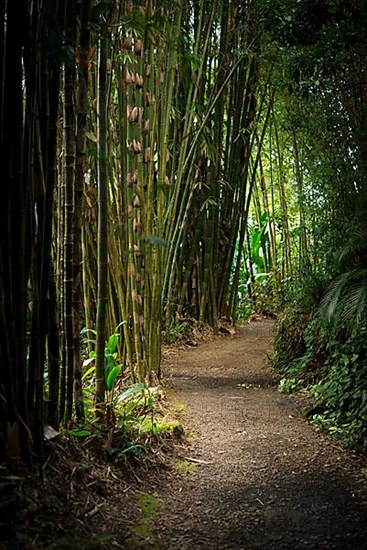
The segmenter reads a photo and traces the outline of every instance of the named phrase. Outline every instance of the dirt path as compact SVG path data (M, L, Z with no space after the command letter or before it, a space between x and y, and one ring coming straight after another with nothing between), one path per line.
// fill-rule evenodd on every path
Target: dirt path
M165 503L162 517L154 523L161 526L156 532L158 549L217 549L221 548L244 549L367 549L367 484L351 457L326 437L316 432L301 416L294 401L277 392L272 374L265 361L271 333L271 322L256 322L245 327L234 338L220 337L197 347L165 357L165 380L175 393L177 401L187 403L183 423L197 435L189 447L183 450L180 465L190 471L173 474L155 493Z

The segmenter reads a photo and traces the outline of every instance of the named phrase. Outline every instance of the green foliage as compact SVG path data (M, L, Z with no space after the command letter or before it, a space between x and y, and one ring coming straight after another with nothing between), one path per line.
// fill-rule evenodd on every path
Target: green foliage
M361 322L365 315L367 306L367 270L365 266L367 249L367 232L364 226L354 228L350 233L350 238L341 250L338 263L342 272L331 283L323 298L320 308L320 313L333 320L337 324L341 324L352 319L357 325Z
M141 459L147 458L151 444L158 440L162 440L182 435L183 431L181 424L176 421L170 421L165 417L159 420L155 409L161 395L160 389L156 387L150 387L146 384L141 382L125 386L123 380L119 376L122 371L122 364L118 364L118 355L119 333L115 331L107 340L105 350L105 361L106 403L99 405L99 411L102 415L96 423L95 414L96 409L94 380L95 370L94 361L95 355L94 351L90 352L89 356L84 363L86 370L83 376L83 390L86 419L85 424L76 426L68 432L73 438L79 438L87 441L98 440L108 455L117 458L131 456ZM84 340L85 343L89 342L95 344L94 340ZM94 331L84 330L83 335L91 331L94 335Z
M123 321L118 325L113 333L109 337L105 346L105 362L104 373L106 389L110 392L114 389L117 379L123 368L123 364L116 364L117 360L119 340L120 340L120 334L118 330L125 321ZM83 363L83 367L89 367L84 373L82 378L84 379L93 374L95 370L95 364L91 367L88 366L95 361L96 353L93 349L89 354L89 356ZM91 343L95 346L97 340L85 338L88 333L96 334L96 330L84 328L81 332L82 337L84 337L84 344Z
M247 320L253 313L266 314L275 314L279 309L280 298L276 288L272 274L260 274L260 276L255 278L255 279L251 285L251 295L247 292L247 286L245 291L240 285L240 296L237 303L236 314L236 320L240 323Z
M266 213L263 213L260 218L260 226L252 229L252 233L250 239L251 245L251 249L250 254L251 260L256 267L256 273L258 274L266 272L266 266L264 257L264 253L265 249L269 246L269 240L268 233L269 229L267 216Z
M367 323L357 325L352 323L346 324L336 330L334 326L318 315L304 316L303 322L296 324L296 318L300 319L299 312L289 307L278 323L273 349L272 364L285 375L279 386L280 391L291 393L307 388L315 403L322 406L322 412L311 415L311 421L319 429L328 432L345 444L356 446L365 446L367 438Z
M172 344L174 343L178 343L191 337L192 337L193 328L196 324L195 320L191 319L192 320L187 320L176 323L170 326L170 328L165 337L165 341Z
M367 329L365 324L359 327L358 331L352 331L344 342L336 341L330 343L329 356L323 368L323 375L319 382L313 386L311 392L318 402L322 402L326 408L326 413L312 420L320 426L324 421L324 428L350 443L360 443L367 438Z
M329 275L320 270L320 271L305 274L293 280L291 285L287 292L287 300L290 305L290 310L295 309L301 312L308 313L311 315L316 311L324 295L326 287L330 279Z
M69 432L73 437L82 438L95 438L100 439L106 452L110 455L117 456L133 455L140 458L144 457L147 453L150 436L171 437L178 434L180 430L179 422L158 421L155 412L155 405L160 397L160 391L158 387L153 388L142 382L137 383L126 386L120 375L123 371L123 366L118 359L118 349L120 335L118 331L120 324L107 340L105 348L105 365L106 403L100 405L99 410L102 415L99 419L105 422L95 422L95 410L96 412L94 379L95 373L95 354L94 350L89 353L89 357L84 362L85 371L83 375L83 391L86 414L86 421L85 425L75 427ZM84 336L89 333L95 334L95 330L85 329L81 332ZM84 344L90 343L95 344L95 339L84 339Z
M279 387L278 388L280 392L288 394L291 394L297 391L301 388L301 381L296 378L282 378L279 383Z
M275 274L269 252L270 243L269 238L269 223L267 215L264 211L259 217L259 225L252 226L251 223L248 227L249 236L248 243L248 249L244 251L244 258L241 266L239 270L239 280L237 288L236 319L239 322L247 320L250 315L254 313L271 313L277 311L280 300L280 296ZM236 251L234 259L234 264L236 263L239 254L238 243L236 243Z
M281 372L289 374L290 367L293 361L303 356L306 350L306 346L304 338L304 331L310 315L304 314L295 307L289 306L279 315L276 325L275 332L271 352L271 358L273 366Z

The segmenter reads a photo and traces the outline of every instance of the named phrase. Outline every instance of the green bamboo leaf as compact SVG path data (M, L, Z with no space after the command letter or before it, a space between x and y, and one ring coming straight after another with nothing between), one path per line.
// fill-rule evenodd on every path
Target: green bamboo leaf
M83 339L84 343L92 343L94 345L96 344L96 340L94 339L84 339L84 341Z
M96 330L94 329L83 328L81 331L82 336L83 335L89 332L90 332L95 335L97 334Z
M83 374L82 379L83 380L89 376L94 370L95 372L95 365L94 365L91 367ZM84 361L83 366L85 366L84 363L85 363Z

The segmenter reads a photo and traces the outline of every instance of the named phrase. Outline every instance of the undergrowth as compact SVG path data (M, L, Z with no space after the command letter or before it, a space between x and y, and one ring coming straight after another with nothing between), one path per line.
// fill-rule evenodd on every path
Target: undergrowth
M280 391L291 393L302 392L307 394L312 404L305 411L308 417L315 427L332 435L341 443L364 453L367 449L367 322L355 323L353 319L336 323L331 319L326 318L317 307L321 295L313 295L305 284L303 293L290 302L279 317L276 326L270 360L273 366L282 376L279 387Z

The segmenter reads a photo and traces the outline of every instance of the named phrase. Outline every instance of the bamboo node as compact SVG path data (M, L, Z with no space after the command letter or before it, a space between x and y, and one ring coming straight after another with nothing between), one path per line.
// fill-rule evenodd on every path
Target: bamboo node
M144 81L143 77L137 73L135 75L135 84L137 89L141 89L143 87Z
M141 222L138 219L134 218L133 223L133 232L136 233L140 230L141 226Z
M123 51L127 51L131 50L132 42L132 38L131 36L127 36L125 40L122 45L122 49Z
M136 208L140 208L141 205L139 197L136 193L133 198L133 207Z
M134 244L134 251L135 255L137 258L141 256L141 252L140 247L138 244Z
M135 153L134 146L132 142L127 141L127 146L128 152L132 155L136 154Z
M132 110L131 109L130 115L128 118L129 122L134 123L138 121L139 115L139 108L135 106Z
M142 150L142 146L140 142L134 139L133 140L133 149L135 154L140 154Z
M144 149L143 162L147 163L150 162L151 158L151 148L149 147L147 147Z
M126 177L126 183L127 187L132 187L133 183L133 175L132 177L131 173L128 173Z
M130 73L128 69L126 72L126 80L127 84L135 84L135 77L134 73Z
M135 43L134 51L137 56L141 56L142 54L143 44L141 39L137 39Z

